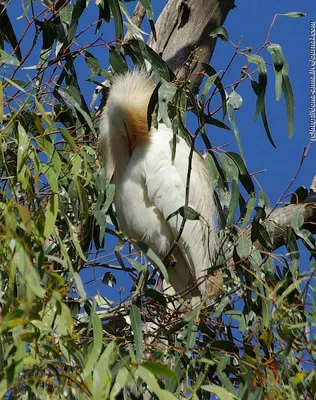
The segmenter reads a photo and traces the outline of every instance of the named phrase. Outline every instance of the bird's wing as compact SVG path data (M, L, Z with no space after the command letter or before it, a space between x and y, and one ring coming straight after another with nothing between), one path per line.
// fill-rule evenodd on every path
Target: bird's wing
M188 169L189 147L183 139L179 138L176 148L176 157L173 164L171 158L171 144L172 132L159 128L154 137L149 150L146 156L144 172L148 198L162 214L172 230L176 239L179 232L183 219L179 213L168 219L170 215L178 210L185 205L186 184ZM204 220L210 220L213 205L212 198L211 190L201 169L200 160L196 153L193 158L190 183L189 198L189 206L203 216L203 219L195 220L186 220L184 228L179 241L179 248L185 260L185 265L176 266L178 274L184 273L183 268L189 268L193 279L197 279L205 274L205 269L210 266L209 251L209 232L211 227Z

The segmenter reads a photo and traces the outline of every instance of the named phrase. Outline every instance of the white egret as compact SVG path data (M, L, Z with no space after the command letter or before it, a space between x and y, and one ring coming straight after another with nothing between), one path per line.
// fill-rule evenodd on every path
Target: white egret
M166 220L170 215L185 205L185 198L190 148L183 138L177 137L175 158L172 162L172 147L173 131L164 124L159 124L158 129L148 127L147 113L149 101L156 86L156 80L145 71L137 70L116 77L110 90L106 105L101 115L99 142L99 153L106 170L108 182L113 178L116 186L114 202L117 217L122 231L132 240L142 241L163 258L168 252L178 234L183 218L178 214ZM173 263L167 263L170 282L177 294L199 282L187 297L196 296L214 292L212 279L204 279L207 270L212 264L216 250L216 228L214 199L208 172L200 155L193 152L188 205L201 215L198 220L187 220L180 238L172 253Z

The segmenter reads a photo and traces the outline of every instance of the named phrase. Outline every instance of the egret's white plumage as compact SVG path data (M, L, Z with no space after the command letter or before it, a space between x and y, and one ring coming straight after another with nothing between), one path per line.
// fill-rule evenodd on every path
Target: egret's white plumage
M167 217L185 204L185 198L190 148L182 137L177 138L175 161L171 160L173 131L162 123L156 128L148 129L147 116L148 103L156 84L154 79L144 71L135 71L116 77L108 97L107 103L102 113L100 124L99 152L105 167L108 181L114 176L116 187L114 203L120 227L129 238L143 241L162 257L168 252L180 229L182 218L179 214L166 221ZM202 216L199 220L187 220L179 242L173 251L174 265L168 269L170 283L178 294L193 285L197 279L199 283L198 288L192 291L191 296L213 291L202 278L214 259L216 248L215 215L215 206L210 181L201 156L194 151L192 162L189 196L189 205Z

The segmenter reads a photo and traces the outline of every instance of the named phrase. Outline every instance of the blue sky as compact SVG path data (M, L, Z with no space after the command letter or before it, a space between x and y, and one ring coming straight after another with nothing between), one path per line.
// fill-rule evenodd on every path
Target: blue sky
M274 14L292 11L302 11L307 13L306 18L294 19L280 16L273 28L270 41L282 45L283 53L289 64L289 73L295 97L295 127L294 136L290 141L288 138L284 99L275 102L274 81L274 75L271 67L268 78L267 102L267 112L271 131L278 149L273 148L268 141L260 120L256 123L253 122L254 104L254 98L250 88L250 83L239 86L238 91L243 98L243 106L236 117L241 136L249 171L253 172L266 169L266 172L257 176L264 190L273 205L294 175L299 164L304 147L310 143L308 127L309 95L309 22L316 19L316 4L312 2L299 2L299 9L296 1L279 1L248 2L247 6L241 2L237 2L237 8L231 12L225 25L232 40L236 43L241 35L243 38L243 45L251 47L255 50L263 43ZM312 143L309 153L298 178L294 184L293 189L300 185L309 186L316 171L316 143ZM216 69L222 68L226 63L227 58L226 43L218 43L212 63ZM222 132L218 135L224 142L230 139L231 133ZM260 54L269 62L269 56L266 50ZM245 64L242 59L240 65Z
M277 149L273 148L267 138L260 119L255 123L253 119L255 108L255 98L249 80L238 86L238 93L243 97L243 106L235 115L241 138L249 172L266 171L256 176L273 206L294 176L300 162L304 147L310 143L308 126L309 98L309 22L316 19L316 3L309 1L298 2L294 0L268 0L264 2L244 2L236 0L236 9L231 11L225 24L231 40L236 44L242 36L242 47L252 47L254 52L263 44L274 14L300 10L308 15L304 18L294 19L280 16L272 30L270 41L282 45L283 53L289 64L289 73L295 96L295 127L294 136L290 141L288 137L285 104L283 98L277 103L275 99L274 82L274 74L271 66L268 66L268 85L266 105L270 127ZM299 175L291 189L295 190L299 185L309 186L316 171L316 143L312 143L307 157ZM218 41L211 64L217 71L225 68L233 52L233 48L227 43ZM227 150L237 151L233 133L212 127L207 129L214 147L229 143ZM82 90L88 104L90 103L94 86L86 80L90 74L82 57L76 60L78 74ZM233 83L239 78L241 67L246 64L246 58L239 56L225 78L225 84ZM81 28L83 29L97 19L98 13L94 1L90 0L88 8L81 19ZM104 68L108 69L108 51L105 45L89 50L97 57ZM103 23L99 33L105 41L114 40L114 21L109 24ZM12 14L13 9L9 6L9 14L12 19L17 36L23 31L23 20L15 20L16 16L21 15L21 9L15 8L16 15ZM88 44L95 40L93 27L77 40L80 45ZM117 289L108 289L101 284L101 292L110 298L117 298ZM152 1L155 18L158 16L166 1ZM268 52L264 50L261 54L267 62L271 60ZM93 279L91 272L87 272L84 276L84 281ZM136 3L129 1L127 9L132 10ZM37 61L31 57L26 66L30 66ZM95 288L93 283L87 293L93 293ZM141 28L149 32L148 22ZM189 121L189 129L194 130L194 125ZM126 284L125 279L120 279L118 284ZM32 76L33 70L23 71Z

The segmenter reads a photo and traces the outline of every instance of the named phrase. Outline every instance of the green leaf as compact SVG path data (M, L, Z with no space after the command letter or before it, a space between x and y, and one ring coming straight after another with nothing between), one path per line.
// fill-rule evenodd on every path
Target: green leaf
M226 186L226 179L222 169L218 162L218 161L212 151L211 153L207 154L204 160L205 163L207 167L210 172L210 176L213 177L213 187L218 186L220 190L221 189L224 189ZM204 140L204 135L203 138Z
M61 160L57 150L56 149L53 143L52 143L44 137L37 137L35 140L38 145L47 155L50 161L52 162L55 174L56 174L56 178L58 179L59 175L60 174L62 165L61 164Z
M52 315L53 319L55 316L54 322L55 328L57 335L62 336L72 335L73 329L74 326L72 316L69 307L61 300L61 296L59 292L55 292L54 294L55 304L56 302L55 309L55 315Z
M7 78L4 77L5 81L10 85L17 89L18 90L24 92L22 93L26 93L26 91L22 88L28 84L24 81L20 80L11 80Z
M53 23L51 20L51 22L44 25L42 31L42 37L43 41L42 48L40 54L39 61L37 65L38 82L38 86L41 82L43 77L44 69L48 66L48 62L54 43L57 38L56 35L56 31Z
M270 130L267 117L265 103L264 101L263 104L259 107L263 108L261 110L261 116L265 131L270 142L273 146L274 147L276 148L276 146L273 140ZM253 90L258 97L260 91L259 87L259 83L252 80L251 79L251 83Z
M68 131L69 130L63 129L65 128L60 128L59 130L64 140L70 145L71 149L74 153L77 153L77 148L76 144L74 140Z
M141 5L143 6L146 11L148 18L148 19L153 20L154 17L151 5L149 0L140 0Z
M305 17L306 15L306 13L302 12L287 12L289 13L281 14L279 15L286 16L292 18L296 18Z
M186 220L198 220L200 216L200 214L198 213L192 208L188 206L185 206L181 207L177 210L171 214L166 218L166 221L170 220L173 217L179 214Z
M95 76L104 76L102 77L108 78L109 76L109 74L101 67L99 62L89 51L85 51L85 60L91 72L89 79Z
M45 238L49 238L52 233L54 229L56 220L58 213L58 194L56 193L51 195L48 201L45 216L44 234Z
M160 270L163 276L165 281L168 285L169 279L167 270L165 266L161 260L148 245L142 242L138 241L137 240L136 247L141 251L142 251L153 265L154 266Z
M188 319L187 325L186 336L186 353L185 351L186 356L190 358L192 355L198 331L198 325L196 321L198 310L199 309L195 309L191 314Z
M53 121L50 119L43 106L37 99L35 95L34 100L36 105L43 119L46 123L48 127L52 128L54 125L53 126Z
M58 41L63 42L66 38L69 32L69 29L71 25L72 17L74 9L74 5L68 4L66 5L60 9L59 14L58 13L60 20L62 29L58 32Z
M58 180L56 172L53 166L49 164L39 162L39 169L42 174L46 175L47 181L48 179L50 186L50 190L51 188L52 192L56 193L59 191L58 184Z
M77 0L74 6L73 7L71 23L69 29L67 37L67 41L70 43L73 39L76 33L79 22L79 20L83 12L87 6L87 4L86 0Z
M119 46L115 47L115 48L111 46L110 49L110 64L114 71L118 74L124 74L128 72L128 68L127 64L120 51L120 47Z
M238 184L234 179L232 182L231 195L231 197L229 207L228 214L226 222L226 226L229 227L233 224L234 220L234 217L238 206L239 198L239 189Z
M141 364L142 366L155 375L161 376L168 377L177 381L178 380L177 376L174 371L171 370L168 366L158 363L149 362L145 362Z
M234 111L232 106L228 103L227 105L228 117L230 123L237 143L240 154L245 164L245 158L242 147L241 142L239 131L235 120Z
M220 94L222 102L222 108L223 112L222 119L224 120L225 117L227 112L227 104L226 93L221 81L222 80L218 77L217 77L214 82ZM206 64L207 63L202 63L203 68L205 73L210 77L215 75L216 74L217 74L216 70L210 65Z
M98 359L102 349L103 336L102 325L99 317L96 311L96 303L94 299L91 312L91 323L93 332L93 336L92 349L87 360L83 373L84 377L87 378L93 370L94 367Z
M231 92L228 98L228 103L234 110L238 110L241 108L243 101L241 96L235 91Z
M281 96L282 80L282 72L285 62L284 56L283 55L281 46L273 43L268 46L267 47L267 51L271 54L275 75L276 83L275 81L276 98L277 102L279 100Z
M217 38L218 36L222 41L226 41L225 42L229 40L229 38L227 30L223 27L219 27L217 28L211 32L210 36L213 38Z
M254 195L250 195L249 199L247 203L247 208L246 213L243 219L243 221L241 225L241 229L243 229L247 226L250 221L251 215L254 209L255 201L256 203L256 198Z
M282 49L280 45L275 43L271 43L266 47L267 51L271 54L273 65L275 70L278 72L282 71L285 61L283 54Z
M215 81L218 77L218 73L215 73L207 78L206 82L201 92L201 101L205 103L206 97L210 89L215 82Z
M106 23L110 22L111 16L110 9L107 1L103 1L101 0L100 4L98 4L99 10L99 14L98 21L95 32L96 33L98 32L100 28L102 23L102 18Z
M124 387L126 387L133 377L131 373L128 369L124 367L118 371L115 381L115 382L111 390L110 397L111 400L117 399L121 391ZM103 397L99 395L96 399L97 400L102 398L106 398L103 395Z
M118 0L107 0L113 16L115 24L115 34L116 40L118 40L122 39L123 35L123 21L121 12L119 2Z
M235 390L233 385L229 378L228 379L226 371L228 368L228 358L224 355L217 364L216 371L218 378L221 383L223 388L224 388L230 393L235 393Z
M140 0L141 5L145 8L149 22L154 40L157 41L156 32L154 20L154 16L152 8L150 2L150 0Z
M292 138L294 130L294 95L293 91L288 75L283 74L282 85L282 89L284 96L286 104L286 108L288 124L288 128L289 138Z
M37 270L35 269L33 264L27 252L24 248L20 243L16 241L15 244L15 249L13 258L12 262L15 267L20 273L22 278L25 282L28 287L32 290L34 294L40 298L43 298L45 293L40 281Z
M298 289L303 281L306 280L306 277L301 277L303 278L298 279L289 286L283 291L281 295L278 296L276 302L276 306L278 307L282 306L285 299L294 291Z
M232 130L226 124L219 120L208 115L204 115L203 118L206 124L212 125L222 129L228 130Z
M85 301L87 298L84 286L81 279L80 275L76 272L75 272L73 276L74 280L75 281L78 293L81 298L82 301Z
M84 110L78 97L78 90L74 87L69 85L64 87L58 91L64 99L68 102L70 106L72 106L82 115L90 129L95 136L97 136L93 123L89 114Z
M78 234L77 230L71 222L69 218L66 217L67 223L68 223L69 231L71 238L72 243L74 246L78 254L81 258L82 260L87 261L86 257L85 256L81 247L80 240L79 242Z
M298 209L294 214L291 219L291 225L294 230L295 231L299 231L304 223L304 218L300 210Z
M282 235L283 238L291 261L290 269L293 276L294 278L295 276L296 278L299 265L300 258L300 254L297 242L297 239L292 229L286 228L288 229L285 229Z
M93 215L97 222L100 227L99 238L99 242L101 243L103 239L106 226L107 215L111 204L114 198L115 188L115 184L106 184L106 178L103 170L99 170L103 172L97 174L100 179L95 179L95 181L98 191L100 194L96 206L95 204ZM105 184L106 186L105 194L103 188L104 187L100 187ZM101 206L102 204L102 209L97 209ZM104 201L104 194L106 199Z
M234 152L226 152L225 154L232 159L237 166L239 171L239 179L249 195L252 195L255 191L254 184L243 160L240 156L240 155Z
M18 181L23 181L24 177L23 171L25 170L25 158L28 152L29 147L30 143L30 140L24 128L21 124L22 123L18 122L18 144L17 159L17 163ZM22 174L19 173L22 172Z
M213 394L214 394L219 397L220 400L238 400L238 398L236 396L229 392L225 389L219 386L215 385L211 384L213 385L203 385L202 384L201 389Z
M257 96L256 109L254 119L256 121L260 113L261 115L265 109L265 96L267 84L267 71L266 67L265 62L262 57L254 55L249 55L247 58L250 63L254 63L258 66L258 70L259 78L254 90ZM253 80L252 82L251 80L252 84L253 86Z
M239 177L239 171L238 167L235 162L233 158L234 157L230 157L225 153L220 153L219 156L222 166L227 176L232 180L237 181Z
M237 247L236 245L236 250L238 254L241 259L247 259L248 257L251 253L252 248L252 244L249 238L244 234L241 234L243 235L239 237Z
M1 2L0 7L0 37L4 37L6 41L8 41L13 49L15 50L15 54L20 62L22 60L22 56L19 44L16 37L14 30L9 17L7 13L7 7L3 4Z
M169 392L165 390L161 389L153 373L141 365L138 368L138 373L140 378L147 384L148 388L154 392L158 398L160 400L176 400L176 397L174 396Z
M162 305L166 306L167 305L167 301L164 295L160 292L154 289L150 288L146 288L144 293L146 297L148 297Z
M3 84L1 80L0 82L0 124L3 124L3 113L4 115L3 109L4 111L3 104Z
M109 343L106 348L103 352L100 358L95 365L93 372L93 379L92 396L93 400L108 399L109 392L111 387L113 378L110 367L115 362L117 350L117 347L114 341ZM127 381L127 377L125 377L125 382ZM117 373L120 374L121 370ZM118 377L115 379L118 380ZM122 377L119 378L122 379Z
M136 359L138 363L140 363L142 359L143 355L142 340L142 330L141 315L139 310L137 306L133 305L131 307L130 316L131 324L134 337L134 341L136 353Z
M179 211L180 215L186 220L198 220L199 218L199 214L192 208L188 206L184 206L179 209Z
M169 82L174 78L174 74L163 59L146 44L143 41L135 39L131 39L128 43L123 45L124 50L125 49L126 53L132 56L140 57L142 59L146 59L151 65L154 71L156 71L158 76L162 77L164 79Z
M172 100L177 90L174 84L167 82L164 79L158 90L159 109L158 110L158 119L163 121L167 126L170 126L170 120L168 114L168 104L173 101Z
M273 244L271 241L269 234L264 226L258 222L254 221L253 221L252 225L251 234L251 239L253 243L257 240L258 240L263 247L268 250L271 251L273 250Z

